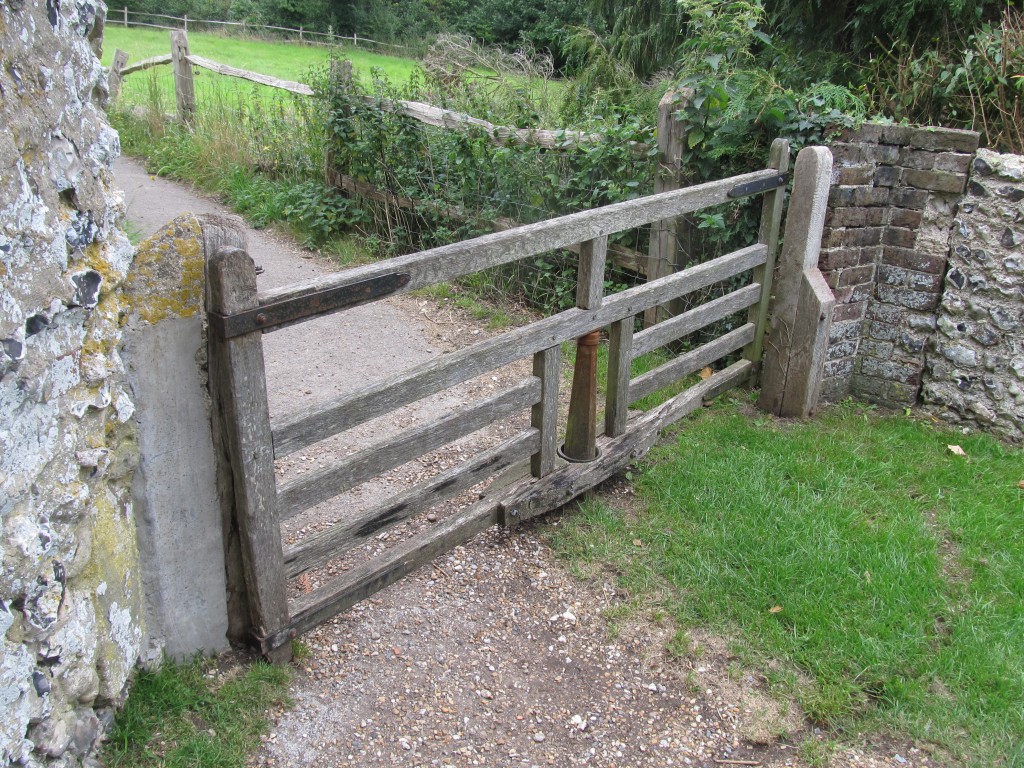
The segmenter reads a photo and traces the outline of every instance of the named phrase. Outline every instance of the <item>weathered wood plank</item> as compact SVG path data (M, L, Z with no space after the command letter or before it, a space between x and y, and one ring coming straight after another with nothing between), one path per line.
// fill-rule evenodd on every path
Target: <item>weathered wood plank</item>
M671 343L710 324L756 304L762 295L761 285L754 284L745 287L695 308L673 318L646 329L635 335L632 348L633 359Z
M210 376L212 434L216 459L216 471L217 489L220 502L225 559L228 623L228 638L234 643L243 644L251 642L252 631L240 532L235 512L233 471L227 444L226 430L221 427L226 421L220 410L223 405L214 385L217 377L224 378L224 373L220 369L221 356L217 350L208 349ZM204 259L207 264L223 246L245 250L247 245L241 217L206 214L199 217L203 235ZM210 299L207 293L206 307L210 307Z
M514 486L509 493L501 497L499 508L500 522L509 527L514 527L531 518L560 507L626 468L649 451L657 441L661 430L700 407L703 401L714 397L742 381L751 374L752 364L744 360L730 366L672 398L661 406L634 419L622 435L615 438L602 438L599 443L601 450L600 456L592 462L566 465L542 479L531 479Z
M608 297L598 310L571 309L397 374L383 381L309 408L297 410L275 423L274 436L275 455L280 457L426 396L618 320L638 314L647 308L692 291L698 290L740 273L763 262L766 248L762 245L755 245Z
M671 89L665 93L659 104L657 126L657 138L658 152L654 183L654 194L678 189L680 185L682 165L681 160L684 135L676 115L681 101L688 99L693 89L685 88L678 90ZM678 269L677 242L678 218L674 216L652 222L645 272L649 281L672 273ZM651 327L670 315L667 307L652 307L644 313L644 327Z
M264 653L279 646L298 634L308 630L395 582L447 551L467 541L496 523L498 518L496 500L486 499L468 509L446 518L424 533L409 539L390 551L342 575L322 587L295 600L291 606L291 620L287 626L265 638L263 643Z
M593 240L586 241L580 244L576 305L579 309L595 309L600 307L604 292L604 275L608 246L608 237L604 236Z
M696 372L727 355L741 348L752 340L755 329L753 324L748 323L700 347L681 355L670 362L644 374L631 382L628 397L630 403L677 382L686 376Z
M313 95L313 90L307 85L298 82L280 79L269 75L253 72L217 62L202 56L189 54L187 58L188 62L195 66L212 71L218 74L243 79L270 87L285 90L298 95L309 96Z
M533 375L541 381L541 400L533 406L531 414L531 425L540 432L540 441L537 449L531 458L531 473L536 477L541 477L553 470L557 452L558 402L561 373L560 367L561 351L560 345L556 345L536 353L533 360Z
M168 53L140 60L134 63L124 66L120 71L122 79L126 76L130 74L148 69L155 66L170 64L174 61L172 54Z
M500 521L510 525L557 508L626 467L649 450L657 441L659 430L697 409L705 398L711 398L749 377L752 364L742 360L678 395L655 411L642 415L624 436L603 442L603 454L597 461L586 464L570 464L540 479L531 478L486 498L472 507L449 517L430 530L404 542L390 552L347 573L315 591L301 597L291 604L291 620L287 626L264 639L263 650L267 652L386 587L428 562Z
M737 185L777 177L777 171L769 169L678 190L622 202L452 244L268 290L260 294L260 301L264 304L307 295L312 292L344 286L395 272L409 273L412 279L402 291L408 291L549 251L605 236L661 218L679 215L730 200L728 193Z
M108 75L108 91L110 103L116 102L120 91L124 75L123 71L129 59L129 53L117 48Z
M398 523L446 500L529 457L537 451L541 444L541 435L535 430L530 430L475 456L471 460L443 472L431 479L350 519L343 520L329 528L305 539L300 544L284 550L284 559L287 576L293 577L307 570L318 567Z
M467 407L444 418L401 433L344 461L312 471L281 486L279 497L281 513L284 519L339 494L388 470L531 406L541 399L541 382L533 376L503 392Z
M763 351L763 343L771 300L773 278L785 198L785 188L779 188L765 193L762 203L762 213L759 230L758 241L769 248L765 264L755 269L751 282L759 283L763 286L760 302L751 308L748 314L748 321L756 324L755 338L744 351L744 357L755 363L760 363ZM788 141L778 137L773 142L770 150L768 166L777 169L780 174L788 173L790 161L790 147Z
M794 185L787 216L785 232L771 311L770 323L763 356L761 389L758 404L760 409L780 415L788 388L806 389L807 383L790 379L790 365L795 351L794 342L804 272L817 269L831 177L832 158L829 149L822 147L807 147L800 151L795 164ZM803 314L804 319L814 319L814 312Z
M625 431L628 418L628 396L631 371L631 362L633 358L634 329L635 319L633 315L611 324L609 334L608 368L606 388L605 435L609 437L617 437Z
M195 95L193 74L189 60L189 45L187 35L183 30L171 30L170 35L172 63L174 70L174 77L177 111L179 119L186 124L191 124L194 119L195 111Z
M217 412L223 417L221 428L232 466L236 521L239 531L251 626L259 637L283 627L288 619L281 541L279 527L262 339L259 333L224 340L209 338L211 391L217 402ZM252 259L240 249L223 247L208 261L209 310L226 314L256 307L256 273ZM274 652L273 661L284 662L290 658L290 646L284 645Z
M785 417L807 418L816 409L829 345L829 338L835 299L822 274L816 268L804 271L801 281L796 320L794 325L792 341L792 352L788 369L787 384L779 415Z

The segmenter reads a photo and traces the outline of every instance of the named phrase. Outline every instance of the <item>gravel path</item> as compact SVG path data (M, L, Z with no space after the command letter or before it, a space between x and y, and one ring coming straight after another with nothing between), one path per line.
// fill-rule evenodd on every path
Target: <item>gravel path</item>
M616 766L922 766L943 764L907 743L884 740L834 752L825 762L812 762L809 748L823 743L792 705L767 695L763 678L741 667L721 639L691 632L691 651L678 659L664 650L673 628L649 620L613 632L605 616L626 600L615 588L613 574L583 582L572 577L544 544L542 527L560 524L556 515L515 532L494 528L301 638L309 654L299 660L293 685L294 709L274 713L274 727L251 766ZM274 415L359 386L481 338L486 332L453 309L425 299L402 298L377 303L265 336L271 409ZM282 528L291 542L464 458L474 449L500 439L516 426L502 423L305 513ZM395 427L436 417L463 399L480 396L529 373L523 364L474 381L454 391L278 462L279 478L289 477L385 436ZM114 168L126 195L129 222L147 235L181 211L224 212L222 207L173 183L149 177L137 163L122 158ZM249 230L249 252L266 270L259 280L264 287L323 273L331 268L285 237ZM361 557L372 557L390 543L429 526L474 495L468 493L443 509L413 520L293 585L293 591L313 588ZM629 509L630 487L613 479L602 492Z

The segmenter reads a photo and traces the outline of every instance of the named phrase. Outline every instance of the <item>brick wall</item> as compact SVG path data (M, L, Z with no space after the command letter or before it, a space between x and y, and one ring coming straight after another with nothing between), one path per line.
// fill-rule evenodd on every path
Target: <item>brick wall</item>
M934 328L947 261L950 235L979 137L976 132L869 124L848 133L831 146L834 158L833 182L819 266L837 298L822 394L827 400L853 395L890 405L915 404L921 385L926 339Z

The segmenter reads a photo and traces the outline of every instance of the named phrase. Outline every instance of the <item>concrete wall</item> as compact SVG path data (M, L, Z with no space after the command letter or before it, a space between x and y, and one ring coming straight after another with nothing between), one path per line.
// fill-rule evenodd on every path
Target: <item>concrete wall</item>
M937 313L937 330L926 349L926 365L922 395L926 407L945 420L977 426L1019 441L1024 439L1024 201L1024 157L998 154L982 149L974 160L967 195L960 205L952 235L948 270L945 276L942 301Z
M120 289L132 259L132 248L117 224L122 205L113 189L109 167L120 146L103 113L105 78L97 57L105 9L98 0L78 0L73 3L9 0L0 5L0 326L0 636L0 763L73 765L90 752L124 690L143 645L142 607L130 488L137 455L134 404L125 384L118 348L123 297Z

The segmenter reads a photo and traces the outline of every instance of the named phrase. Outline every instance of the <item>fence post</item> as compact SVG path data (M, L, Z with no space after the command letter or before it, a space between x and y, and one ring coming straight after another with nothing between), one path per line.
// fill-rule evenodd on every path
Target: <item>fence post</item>
M209 338L209 360L211 391L221 418L222 437L231 465L233 480L234 510L246 586L250 625L259 640L286 626L289 619L273 460L273 447L266 388L265 368L261 332L255 331L243 335L225 339L212 332ZM220 247L208 262L209 312L227 316L258 307L255 264L245 251L231 247ZM282 663L291 659L290 643L268 654L274 662Z
M301 44L303 41L303 26L300 25L299 30L299 40Z
M170 35L177 110L179 118L186 124L191 124L194 118L195 110L195 94L192 67L188 60L190 54L187 33L179 30L171 30Z
M834 297L817 266L830 186L832 155L826 147L807 147L800 151L795 164L794 185L788 213L769 328L764 344L763 371L758 407L775 415L803 418L809 416L817 404L832 318Z
M628 418L628 408L629 404L628 393L631 374L632 348L634 328L634 319L632 315L611 324L609 334L608 368L606 390L605 433L606 437L613 438L622 435L625 431Z
M358 47L358 36L356 32L353 32L353 41L354 47Z
M118 98L122 83L122 78L121 71L127 63L129 59L129 54L120 49L116 49L108 77L108 85L109 101L112 105Z
M771 300L773 279L785 198L785 187L780 187L764 194L762 204L762 215L759 229L758 242L767 246L767 258L765 264L753 270L752 282L761 284L762 288L759 302L751 307L748 313L748 322L756 323L755 338L745 349L743 354L744 358L756 364L760 364L763 350L763 342ZM790 147L788 141L778 137L772 143L769 156L768 167L778 170L780 174L788 173L790 160Z
M187 14L183 14L183 29L187 34L188 28L188 18Z
M535 354L533 360L533 375L541 379L541 400L532 407L531 416L531 425L539 430L541 443L539 451L531 456L531 474L539 479L554 470L557 447L558 397L560 375L560 345L556 345Z

